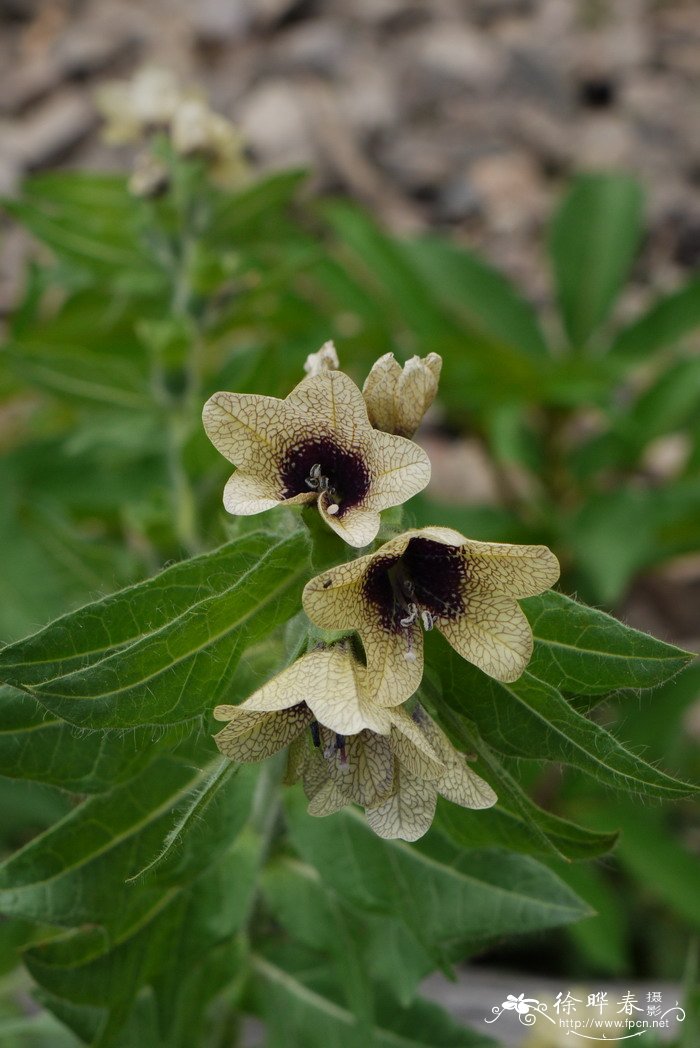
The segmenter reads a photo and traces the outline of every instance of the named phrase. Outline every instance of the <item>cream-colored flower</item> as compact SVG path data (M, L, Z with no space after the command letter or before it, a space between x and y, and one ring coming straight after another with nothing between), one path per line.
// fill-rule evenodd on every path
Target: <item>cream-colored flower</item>
M285 718L271 720L270 715L285 714L304 705L313 719L325 728L340 735L356 734L366 728L385 734L391 729L385 710L374 704L366 682L366 669L353 654L347 642L341 642L331 647L315 650L301 657L289 667L274 677L241 704L234 706L218 706L213 713L216 719L230 721L229 727L216 736L220 747L231 737L234 750L239 747L241 733L259 722L269 724L286 739L277 748L287 745ZM234 752L222 751L233 759L242 759Z
M365 730L355 736L339 738L321 727L316 737L299 737L290 750L286 782L302 780L309 799L309 813L318 816L330 815L353 802L364 806L370 827L380 836L414 841L426 833L433 820L438 794L465 807L476 809L491 807L497 799L489 784L469 769L463 756L456 751L439 727L417 705L411 717L401 706L386 711L391 727L388 735Z
M436 395L443 360L437 353L429 353L424 359L414 355L402 368L391 353L386 353L375 362L363 386L363 394L371 423L377 430L409 437L413 436Z
M167 127L177 108L183 101L183 92L174 75L167 70L155 67L144 67L131 80L106 82L96 93L96 104L105 121L104 136L106 140L115 144L120 144L138 140L146 131Z
M171 131L173 146L178 153L184 156L200 156L208 160L210 173L215 181L222 185L229 186L239 184L248 177L248 165L244 155L244 145L242 137L234 125L222 116L213 112L204 100L192 98L183 101L176 108L172 116Z
M307 356L304 366L304 372L312 377L326 370L339 370L339 360L333 341L329 340L323 344L320 350Z
M255 515L281 503L300 504L317 502L320 513L328 525L349 544L360 548L374 540L380 525L379 511L407 501L429 482L430 464L425 452L409 440L372 430L361 393L349 377L338 371L324 371L304 379L285 400L267 396L221 392L214 394L204 406L203 423L213 445L238 468L224 488L224 506L232 515Z
M547 547L511 545L470 540L450 528L430 527L405 532L368 555L328 570L307 583L303 596L304 608L313 622L324 629L357 631L364 645L369 676L379 704L397 706L416 691L422 678L423 630L438 628L458 653L497 680L513 681L521 675L531 656L533 644L532 631L516 599L539 594L558 581L559 562Z
M145 198L153 198L159 196L168 188L169 180L169 173L165 165L149 151L143 151L136 158L133 171L128 181L129 191L135 196Z

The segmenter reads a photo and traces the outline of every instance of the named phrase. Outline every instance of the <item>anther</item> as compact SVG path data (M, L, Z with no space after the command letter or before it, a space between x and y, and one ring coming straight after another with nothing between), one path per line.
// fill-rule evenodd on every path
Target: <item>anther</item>
M309 476L306 478L305 482L310 489L315 490L323 490L322 483L325 479L327 484L327 480L321 476L321 463L316 463L311 468Z
M427 632L433 629L434 623L434 616L427 610L423 609L420 613L421 620L424 628Z
M400 626L407 627L414 623L418 617L419 612L416 603L410 603L407 608L409 614L405 617L400 619Z

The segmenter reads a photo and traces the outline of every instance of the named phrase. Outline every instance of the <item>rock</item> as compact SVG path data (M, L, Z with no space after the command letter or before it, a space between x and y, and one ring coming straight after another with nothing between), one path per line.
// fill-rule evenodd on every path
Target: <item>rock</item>
M576 159L579 166L591 168L611 168L630 167L634 164L635 154L635 136L628 123L622 116L613 113L602 112L583 116L578 121L576 136Z
M21 170L20 165L15 158L3 154L0 158L0 197L8 197L14 195L19 183ZM2 128L0 125L0 139L3 133Z
M540 172L530 154L523 150L506 152L482 157L471 164L469 171L470 180L481 201L483 210L488 222L495 231L510 234L530 228L534 222L540 222L547 210L548 202Z
M571 133L570 124L539 106L526 101L513 107L510 117L510 132L522 148L534 151L547 175L560 175L570 169L575 151L575 141Z
M476 32L463 25L445 22L420 30L414 37L416 62L423 70L438 78L455 80L483 91L493 90L503 77L506 69L506 56L488 35Z
M84 93L76 89L65 88L14 129L13 136L15 155L25 170L34 170L61 158L64 153L86 137L98 122L98 116L91 102Z
M438 221L447 222L456 222L475 217L481 213L481 200L479 194L466 173L460 173L451 179L440 191L435 207L435 216Z
M256 159L264 166L277 167L312 164L316 156L301 95L289 81L274 79L263 83L246 98L235 116Z
M5 64L0 75L0 114L18 114L46 95L61 83L63 72L61 65L53 55L38 59L31 59L18 68L9 63Z
M340 94L339 103L351 125L365 135L370 135L399 125L400 111L395 82L386 68L372 56L369 60L359 57L350 64L343 81L343 89Z
M107 68L133 51L139 39L124 21L111 18L95 18L89 21L79 22L62 35L54 50L55 59L66 76L71 77L84 77Z
M190 17L192 28L199 42L207 45L238 40L248 36L254 20L254 9L249 0L199 0L190 7Z
M312 72L331 79L337 79L348 50L346 37L340 24L333 20L316 20L303 22L280 35L274 54L273 63L276 72L282 72L286 70Z

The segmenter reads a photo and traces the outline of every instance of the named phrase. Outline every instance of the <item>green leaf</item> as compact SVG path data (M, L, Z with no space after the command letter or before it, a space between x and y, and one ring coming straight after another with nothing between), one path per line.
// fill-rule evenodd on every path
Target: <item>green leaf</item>
M126 880L156 856L180 811L191 804L191 792L200 788L208 773L165 756L152 764L136 778L105 795L93 796L0 865L0 913L66 926L94 923L96 918L111 937L122 937L153 917L163 908L163 885L186 884L219 856L241 829L249 809L254 779L253 769L230 780L205 822L194 823L175 858L158 877L135 885ZM94 932L97 941L105 939L102 931Z
M665 825L664 813L660 811L643 811L627 804L616 804L612 811L605 813L606 822L613 819L622 829L618 851L618 859L644 886L646 891L660 899L694 929L700 932L700 896L696 888L700 882L700 863L689 847L684 847Z
M642 224L642 192L636 181L623 175L589 174L578 176L553 221L551 249L558 298L568 339L574 349L583 349L606 317L629 270L640 239Z
M109 176L57 172L35 176L23 183L21 199L2 202L7 211L20 221L39 239L52 249L60 259L103 276L113 275L120 272L141 272L146 283L154 278L154 269L140 247L136 233L138 208L134 199L127 191L125 180Z
M579 768L607 785L636 794L668 798L687 796L696 791L696 787L677 780L649 765L628 750L602 726L578 713L563 697L556 688L526 671L517 681L508 684L488 678L478 669L464 660L443 640L430 637L430 663L439 673L442 682L443 698L454 711L474 722L486 743L505 755L557 761Z
M8 365L21 377L32 385L65 398L105 404L114 407L145 411L152 407L152 398L144 368L137 361L132 362L106 355L102 346L101 351L80 346L62 347L26 340L19 344L10 343L5 349Z
M207 554L167 569L158 576L62 617L37 634L0 651L0 679L31 692L54 714L82 727L119 728L151 724L174 724L209 711L229 686L242 651L296 613L308 569L306 536L300 532L276 542L267 534L253 533Z
M550 357L548 348L538 324L535 311L502 274L462 247L436 237L427 237L405 245L405 252L425 278L436 297L452 310L465 326L465 333L478 332L495 341L510 346L517 352L541 359Z
M595 914L576 924L566 927L565 934L574 948L594 970L615 976L627 975L633 967L628 932L629 911L639 903L635 897L627 898L614 887L603 868L590 863L565 866L560 864L555 867L564 881L595 910Z
M293 941L306 947L330 954L336 964L342 966L347 948L337 933L339 901L313 867L285 855L268 864L261 877L261 891L268 907ZM369 979L382 981L405 1006L413 999L417 985L433 969L432 960L400 920L349 907L346 903L344 919L353 929L356 951L361 948L359 963Z
M501 336L502 326L497 318L490 323L470 326L443 302L404 244L389 237L360 209L346 201L322 205L322 216L329 222L339 241L335 253L340 261L382 306L393 344L399 336L416 352L437 351L444 357L440 396L455 414L462 416L469 407L485 403L527 399L539 390L539 370L530 355Z
M522 606L533 630L535 648L528 672L563 691L578 694L598 695L625 688L643 689L654 687L670 679L693 660L691 654L630 627L600 610L589 607L555 591L548 591L542 595L524 600Z
M223 195L214 210L207 243L215 244L223 240L230 246L236 247L236 241L240 238L246 239L256 232L261 225L270 224L274 227L280 213L289 207L307 175L302 169L275 173L234 194Z
M244 834L191 885L178 884L162 895L161 903L139 925L112 942L90 928L76 931L46 944L32 947L25 956L28 970L46 993L70 1006L97 1007L102 1011L98 1043L100 1047L123 1042L120 1033L134 1021L132 1005L141 987L149 984L155 988L161 1009L147 1043L152 1044L155 1032L161 1030L157 1042L172 1048L181 1041L173 1036L173 1027L181 1021L178 1006L178 988L185 993L192 975L209 961L213 952L222 947L225 952L229 980L242 965L242 950L232 937L247 917L259 859L259 842L253 833ZM215 994L220 987L212 979L208 996ZM206 1004L206 993L199 1004Z
M260 1013L267 1023L269 1048L358 1048L369 1045L386 1048L495 1048L494 1042L483 1035L463 1028L437 1005L419 998L410 1006L401 1008L386 994L376 994L376 1020L369 1032L369 1040L354 1015L337 1001L338 992L321 967L310 971L308 961L286 954L284 967L279 960L256 955L253 959L252 994Z
M422 945L434 953L452 942L491 940L505 934L514 934L568 923L586 914L586 908L548 870L530 858L495 849L468 852L450 845L447 841L430 834L431 848L378 839L356 811L346 810L322 821L308 817L304 798L296 790L287 797L291 842L304 861L318 870L323 881L351 905L401 919Z
M656 352L674 345L700 328L700 280L694 279L681 289L656 302L647 313L619 333L610 351L610 357L625 364L644 360Z
M0 774L8 777L46 783L71 792L90 793L104 792L130 778L156 757L163 748L173 745L182 738L182 730L177 728L155 734L151 727L135 728L127 733L85 732L51 715L31 696L9 687L0 687Z
M620 417L615 428L625 440L633 457L653 440L668 433L682 431L696 417L700 408L700 360L696 357L679 361L656 377L655 381L646 389L629 410Z

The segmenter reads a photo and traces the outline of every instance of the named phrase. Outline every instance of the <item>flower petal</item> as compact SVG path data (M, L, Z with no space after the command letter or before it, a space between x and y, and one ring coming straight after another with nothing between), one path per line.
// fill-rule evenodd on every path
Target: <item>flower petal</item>
M443 762L444 770L435 783L437 789L445 798L466 808L481 809L492 807L497 801L497 796L489 785L468 767L465 756L455 749L443 731L421 708L419 723L432 746Z
M390 726L387 716L380 707L374 708L374 703L365 692L366 684L364 667L345 646L337 645L332 648L312 652L298 659L293 665L271 680L242 705L254 709L284 708L305 701L320 724L341 735L354 735L366 728L388 735Z
M466 540L464 546L470 574L476 579L482 591L519 598L537 595L554 585L559 578L560 570L558 560L548 547L541 545L514 545Z
M307 811L311 816L322 817L331 815L347 806L350 802L347 796L330 778L311 796Z
M376 704L382 706L394 706L403 703L417 690L422 676L423 660L423 634L418 625L397 633L384 628L376 612L368 605L363 588L365 572L377 555L372 554L332 568L311 580L304 589L303 598L304 609L313 622L322 628L333 630L356 630L361 636L366 655L367 669L367 685ZM400 554L406 547L411 535L407 533L383 545L379 553Z
M346 542L354 547L359 548L369 545L375 539L380 527L380 518L379 513L362 505L350 508L339 513L329 513L328 508L333 502L325 492L319 497L318 504L319 511L325 522Z
M365 380L362 391L372 425L377 429L390 433L394 432L396 423L395 412L396 407L395 396L396 389L403 370L391 351L378 358L372 367Z
M373 831L380 837L391 839L402 839L409 842L417 840L429 830L435 813L437 798L437 790L434 783L413 776L398 763L395 774L394 792L381 804L366 810L366 818Z
M494 596L469 586L466 610L453 620L441 620L436 625L456 651L463 657L477 666L490 676L505 682L515 681L522 673L530 660L533 647L532 631L526 618L516 601L507 597Z
M275 483L274 478L266 478L237 470L229 479L224 487L223 500L226 511L235 515L253 515L275 507L282 501L280 483ZM315 493L311 492L308 501L312 501Z
M420 778L434 780L439 779L446 769L438 751L432 746L430 740L411 716L401 706L391 709L392 730L390 740L393 752L410 774Z
M287 710L259 714L251 724L243 732L235 720L214 737L219 750L229 759L245 763L256 762L272 755L291 743L313 720L313 714L305 706L298 706Z
M417 356L410 358L405 364L397 384L396 391L397 410L399 425L393 431L412 436L419 426L426 412L432 403L437 392L442 365L442 359L437 353L429 353L423 360Z
M331 779L346 798L364 806L376 804L390 792L393 786L394 764L393 756L388 737L368 731L363 731L356 735L348 737L345 741L345 762L342 761L340 751L328 759L328 771ZM321 729L321 736L324 746L332 746L334 742L333 734Z
M420 685L423 672L423 634L419 625L415 624L398 634L383 630L380 625L375 624L371 630L363 630L361 635L367 661L367 672L374 694L374 701L381 706L392 707L400 705L413 695Z
M290 436L285 403L277 398L252 394L239 394L221 391L214 394L206 403L203 410L203 424L208 436L215 448L237 467L245 471L276 478L279 456Z
M371 563L372 555L368 555L334 567L311 579L305 586L302 597L303 606L306 613L316 625L328 630L350 630L359 629L366 621L366 608L363 596L363 577L367 566Z
M426 487L430 479L431 473L430 461L423 449L409 439L377 431L373 431L368 456L368 460L372 478L371 488L363 503L369 508L379 510L402 504Z
M286 398L286 403L298 411L310 415L316 426L323 424L351 446L356 447L373 434L362 393L349 376L337 370L326 370L318 374L304 378Z

